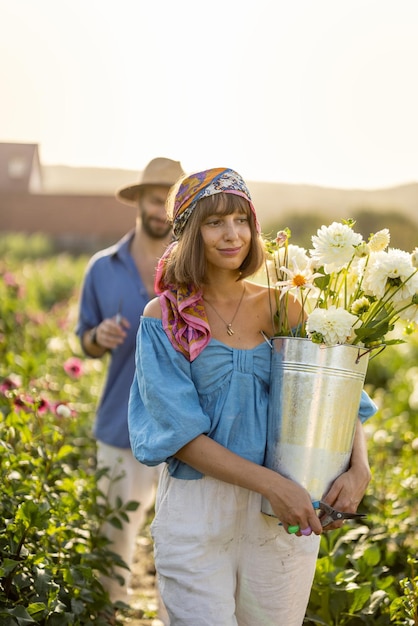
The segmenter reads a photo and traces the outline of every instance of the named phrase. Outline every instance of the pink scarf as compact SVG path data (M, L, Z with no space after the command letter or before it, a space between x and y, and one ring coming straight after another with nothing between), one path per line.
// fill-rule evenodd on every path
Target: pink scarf
M202 297L202 292L191 286L174 288L167 286L162 279L164 263L177 243L176 242L170 245L158 264L155 285L155 290L159 297L162 314L162 324L168 338L175 349L183 354L188 360L193 361L207 345L210 339L210 329Z

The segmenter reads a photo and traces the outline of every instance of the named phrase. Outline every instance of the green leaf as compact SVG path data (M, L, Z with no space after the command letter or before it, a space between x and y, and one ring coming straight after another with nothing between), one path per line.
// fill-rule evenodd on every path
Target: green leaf
M19 567L19 561L5 557L5 558L2 559L2 562L0 566L0 577L5 577L10 575L15 569Z
M76 615L81 615L83 612L84 608L84 604L81 600L77 599L71 599L71 606L72 612Z
M140 503L136 501L130 501L126 504L125 509L125 510L130 511L136 511L140 505Z
M47 502L37 503L33 501L24 501L19 507L16 513L16 520L24 522L26 528L32 528L36 527L43 528L48 524L50 506Z
M36 602L28 605L28 613L33 617L39 622L40 620L35 618L41 618L44 613L47 609L47 607L45 603L41 602Z
M113 516L109 518L108 522L114 527L118 529L122 530L123 526L121 521L120 518L116 516Z
M13 616L16 620L19 626L23 626L27 624L32 624L36 623L35 621L28 612L24 606L19 605L9 610L9 614Z
M362 610L361 613L365 615L374 615L378 609L386 600L388 596L386 592L382 590L376 590L371 596L369 601Z
M309 615L309 624L317 624L321 626L330 626L329 622L328 621L324 621L320 616L316 615L312 616L313 615Z
M350 613L354 614L360 611L368 601L370 597L371 591L371 583L364 583L356 589L352 595L350 606Z
M72 454L74 454L75 450L73 446L71 445L63 445L59 450L56 456L56 460L59 461L67 457Z
M325 291L329 284L332 277L328 274L324 274L324 276L320 276L315 278L313 282L316 287L322 291ZM319 271L320 272L324 271L322 267Z
M367 548L364 552L363 557L366 563L370 566L376 566L380 561L381 556L379 547L378 546L374 544L367 547Z
M357 578L358 574L357 570L351 569L347 569L339 573L336 577L336 581L339 583L347 583L353 581Z
M387 320L382 322L371 322L368 324L359 328L355 328L354 331L356 335L362 342L367 344L376 341L380 341L389 331L393 329L393 325L390 325Z

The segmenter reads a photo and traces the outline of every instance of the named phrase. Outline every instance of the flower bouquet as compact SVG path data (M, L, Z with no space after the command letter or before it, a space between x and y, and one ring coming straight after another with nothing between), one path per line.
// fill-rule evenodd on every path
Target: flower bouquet
M389 248L390 234L386 228L365 240L353 230L353 220L321 227L312 238L312 249L308 251L289 242L290 230L279 231L275 240L266 242L268 281L275 288L276 306L275 321L276 335L268 340L272 349L267 447L265 465L305 486L314 501L320 499L338 475L345 471L349 463L369 356L372 350L404 341L389 335L398 320L404 323L405 333L411 333L418 328L418 247L412 254ZM301 306L300 320L290 325L288 313L290 298L297 299ZM262 512L274 515L269 502L263 498Z
M334 222L328 227L322 226L312 238L313 248L308 252L303 248L289 243L290 233L288 229L278 232L275 240L266 243L269 256L267 263L269 281L276 287L277 310L276 319L279 336L290 336L307 337L315 343L328 345L349 344L369 347L384 344L402 343L402 339L386 339L398 320L405 322L405 332L410 333L417 329L418 317L418 247L410 254L399 249L389 248L390 232L384 229L370 236L367 242L353 230L354 220L348 220L341 223ZM299 300L304 312L297 327L289 327L287 311L289 296Z

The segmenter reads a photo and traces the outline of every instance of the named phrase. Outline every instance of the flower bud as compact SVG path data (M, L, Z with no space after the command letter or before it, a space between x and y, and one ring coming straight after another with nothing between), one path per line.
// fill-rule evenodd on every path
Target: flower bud
M413 266L413 267L418 269L418 247L414 249L414 250L411 254L411 262Z
M355 255L360 258L367 257L370 253L370 247L367 243L363 241L359 245L355 247Z
M55 410L57 416L65 418L69 418L71 415L71 410L67 405L63 404L58 404Z
M389 230L385 228L372 235L369 240L369 246L371 251L376 252L381 251L386 249L390 242L390 234Z

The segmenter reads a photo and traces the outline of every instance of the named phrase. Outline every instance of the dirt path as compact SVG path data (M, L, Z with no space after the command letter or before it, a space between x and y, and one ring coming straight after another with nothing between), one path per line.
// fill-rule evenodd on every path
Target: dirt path
M132 610L119 618L124 626L163 626L163 623L156 617L157 613L157 600L155 588L155 572L153 560L153 548L148 525L137 539L137 552L132 570L133 571L132 590Z

